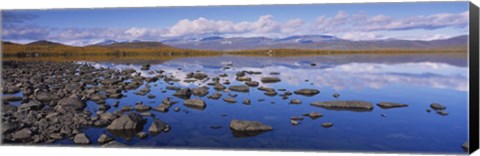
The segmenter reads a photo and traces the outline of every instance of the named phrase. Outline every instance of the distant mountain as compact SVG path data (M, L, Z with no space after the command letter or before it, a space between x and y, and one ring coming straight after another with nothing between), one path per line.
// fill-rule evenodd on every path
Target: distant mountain
M54 42L45 40L38 40L40 41L35 41L27 44L25 45L30 45L45 46L66 46L63 44Z
M170 46L162 43L160 42L146 42L135 40L133 41L123 42L119 42L108 44L97 44L91 45L88 47L93 46L101 47L118 48L147 48L151 49L156 48L174 48Z
M117 41L113 40L104 40L104 41L93 44L96 45L104 45L102 46L109 45L116 43L119 43Z
M422 41L403 40L393 39L380 40L358 41L354 41L341 39L334 36L324 35L296 35L283 38L273 39L275 38L257 37L235 37L227 38L215 36L197 39L173 39L161 41L164 43L171 46L179 48L190 49L215 50L241 50L264 49L319 49L342 50L359 50L382 49L457 49L461 48L466 49L466 45L469 37L465 35L442 40Z

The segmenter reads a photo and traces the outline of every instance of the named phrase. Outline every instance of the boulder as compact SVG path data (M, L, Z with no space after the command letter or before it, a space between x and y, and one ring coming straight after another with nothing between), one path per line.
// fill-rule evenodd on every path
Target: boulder
M361 111L370 111L374 108L373 107L372 103L364 101L357 101L353 100L351 101L333 101L315 102L311 103L312 106L322 107L327 109L342 110Z
M154 120L148 130L150 133L155 134L156 134L167 131L168 127L169 126L162 121L158 119L154 119Z
M192 92L189 88L185 88L183 89L178 90L175 94L174 92L173 96L174 96L185 99L189 99L192 93Z
M220 93L215 93L213 94L208 96L207 98L211 99L215 99L216 100L222 97L222 94Z
M184 104L185 106L197 109L203 109L201 110L205 109L206 105L204 101L200 99L188 99L190 100L185 100Z
M202 97L208 94L209 93L208 89L210 89L206 86L202 86L202 87L193 88L192 90L192 94L198 96Z
M198 73L198 72L194 74L193 73L193 78L200 80L202 80L208 77L208 75L203 73Z
M131 112L121 116L121 117L114 120L113 121L108 127L107 125L107 130L139 130L143 129L143 125L145 124L145 121L139 114Z
M83 133L82 133L75 135L74 140L73 139L74 143L79 144L89 144L91 143L89 138Z
M86 106L85 102L81 100L78 96L74 95L71 95L70 97L64 98L59 101L55 107L55 109L56 111L61 113L74 112L80 112L84 110Z

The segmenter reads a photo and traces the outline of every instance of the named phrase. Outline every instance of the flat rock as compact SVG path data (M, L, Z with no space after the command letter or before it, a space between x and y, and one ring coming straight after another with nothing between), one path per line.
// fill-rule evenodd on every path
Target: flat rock
M372 103L364 101L359 101L354 100L350 101L333 101L315 102L311 103L312 106L322 107L324 108L338 110L343 110L362 111L370 111L374 108L373 107Z
M275 91L275 89L267 87L262 86L258 88L258 90L265 91Z
M5 101L21 101L22 99L23 98L19 96L9 95L2 95L2 100Z
M302 103L301 100L297 99L292 99L290 102L290 104L301 104Z
M235 120L235 119L230 122L230 128L233 130L242 132L245 131L271 131L272 129L272 127L268 125L266 125L260 122L256 121L239 120Z
M238 85L234 86L230 86L228 89L233 91L244 92L249 92L249 86L245 85Z
M262 83L274 83L279 82L282 80L276 77L262 77L261 80Z
M384 109L395 108L404 107L408 107L408 105L406 104L397 103L389 102L380 102L376 104L378 105L376 106L380 106L379 107Z
M220 93L215 93L213 94L208 96L207 98L212 99L216 99L214 100L221 98L222 96L222 94Z
M228 98L223 98L224 101L230 103L236 103L236 100L234 98L226 97Z
M323 126L321 127L328 128L329 128L333 126L333 123L329 122L325 122L321 124Z
M316 94L320 93L320 91L316 89L300 89L293 92L296 94L310 96L316 95Z
M245 82L245 84L251 87L255 87L259 85L259 82L255 81L249 81Z

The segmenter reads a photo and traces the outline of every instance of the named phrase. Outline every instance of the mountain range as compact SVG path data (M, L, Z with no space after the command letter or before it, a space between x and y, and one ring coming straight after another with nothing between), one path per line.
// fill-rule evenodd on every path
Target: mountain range
M334 36L324 35L298 35L282 38L252 37L227 37L213 36L201 38L181 38L159 41L146 41L134 40L121 42L113 40L107 40L84 47L100 47L123 48L146 48L150 49L155 48L177 48L184 49L207 50L216 50L225 51L244 50L267 49L311 49L334 50L373 50L396 49L404 49L409 50L420 49L424 50L433 49L467 49L468 35L457 36L452 38L428 41L414 40L403 40L395 39L373 40L357 41L341 39ZM43 40L39 40L25 45L44 45L55 46L64 44ZM3 44L16 44L7 41Z

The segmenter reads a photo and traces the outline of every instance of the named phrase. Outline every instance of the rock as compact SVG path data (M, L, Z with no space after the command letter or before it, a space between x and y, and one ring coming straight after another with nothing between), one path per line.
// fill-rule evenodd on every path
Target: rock
M208 75L203 73L195 73L193 76L193 78L200 80L202 80L208 77Z
M103 144L107 143L114 140L113 139L113 138L105 134L101 134L99 138L98 137L97 141L99 144Z
M104 104L102 105L100 105L98 106L98 110L103 111L105 111L111 108L111 106Z
M89 138L83 133L82 133L75 135L74 140L73 139L74 143L79 144L89 144L91 143Z
M131 112L121 116L121 117L114 120L113 121L108 127L107 125L107 130L139 130L143 129L143 125L145 124L145 121L139 114Z
M79 112L84 110L86 106L85 102L81 100L80 99L79 97L75 95L71 95L70 97L64 98L59 101L55 107L55 110L62 113L73 112Z
M325 122L321 124L323 126L321 127L328 128L329 128L333 126L333 123L329 122Z
M150 94L146 96L148 97L146 98L152 99L156 97L155 95L151 94Z
M245 76L240 76L242 77L237 77L236 80L239 81L249 81L253 80L249 77Z
M251 103L251 99L250 101L247 97L246 99L244 99L242 103L248 105L252 104Z
M141 66L141 70L149 70L150 69L150 65L149 64L145 64Z
M182 89L180 87L172 86L167 86L166 89L169 90L177 90L175 91Z
M110 141L110 142L103 144L102 147L127 147L127 145L121 143L116 141Z
M272 127L268 125L266 125L260 122L256 121L239 120L235 120L235 119L230 122L230 128L233 130L242 132L243 131L271 131L272 129Z
M155 134L156 134L166 131L168 127L169 126L162 121L158 119L154 119L154 120L148 130L150 133Z
M467 141L463 144L462 145L461 147L466 150L469 150L469 141Z
M264 93L265 95L269 96L273 96L277 95L277 92L273 91L268 91Z
M198 96L202 97L208 94L209 93L208 89L210 89L206 86L201 86L203 87L193 88L192 90L192 94Z
M27 128L24 128L19 131L13 133L12 138L16 141L29 139L32 135L32 131L31 130ZM3 126L2 124L2 128L4 128Z
M280 73L278 72L270 72L270 75L280 75Z
M370 111L373 109L373 105L369 102L363 101L357 101L351 100L353 101L333 101L315 102L311 103L312 106L322 107L327 109L342 110L361 111Z
M21 101L22 99L23 98L19 96L7 95L2 95L2 100L5 101L10 101L8 102L13 101Z
M390 102L380 102L376 104L378 105L376 106L380 106L379 107L384 109L395 108L404 107L408 107L408 105L407 104L403 104Z
M294 120L290 120L290 123L295 126L299 124L299 121Z
M319 118L323 116L324 115L317 112L312 112L304 115L307 116L311 118L311 119L315 119Z
M188 99L190 100L185 100L184 104L185 106L197 109L201 109L201 110L205 109L206 105L204 101L200 99Z
M148 134L144 132L140 132L136 134L137 137L141 139L143 139L147 137L148 135Z
M249 92L249 87L246 85L238 85L234 86L230 86L228 89L233 91L242 92Z
M334 98L338 98L340 95L341 94L335 93L332 95Z
M238 72L237 71L236 76L239 77L245 76L245 72L241 71L242 72Z
M224 101L230 103L236 103L236 100L234 98L226 97L228 98L223 98Z
M292 99L290 102L290 104L301 104L302 102L298 99Z
M36 99L41 102L48 102L58 99L58 97L50 93L46 92L38 92L36 95Z
M211 99L215 99L216 100L222 97L222 94L220 93L215 93L213 94L208 96L207 98Z
M39 110L43 108L43 104L37 101L32 100L27 103L24 103L19 106L18 109L21 110L27 111L32 110Z
M270 92L271 90L272 92L276 90L275 89L262 86L257 88L259 89L258 90Z
M223 89L227 88L219 83L215 83L214 87L212 87L216 90L225 90Z
M436 110L445 110L446 108L446 107L438 103L433 103L429 106L433 109Z
M94 124L95 127L104 127L108 125L109 123L109 121L107 120L101 119L94 122Z
M104 85L112 85L122 82L122 80L114 79L105 79L100 82Z
M132 109L132 107L130 106L123 106L121 109L121 110L126 112L127 111L131 111Z
M282 81L278 78L274 77L262 77L261 80L262 83L274 83Z
M163 104L161 104L153 109L160 112L167 112L169 107L171 107L169 105L165 104L161 103Z
M136 111L143 112L150 110L152 108L150 106L142 104L138 104L140 105L135 105L134 108Z
M448 112L447 112L443 110L439 110L438 109L437 114L444 116L448 115Z
M175 107L174 110L175 112L179 112L180 110L180 108L179 107Z
M175 93L172 95L174 96L185 99L189 99L192 93L190 89L189 88L186 88L179 90Z
M255 81L249 81L245 82L245 84L251 87L257 87L259 84L259 82Z
M293 92L296 94L310 96L316 95L316 94L320 93L320 91L315 89L300 89Z
M299 120L303 120L305 118L302 117L294 116L290 118L292 119L290 120L294 120L298 121Z
M216 125L212 126L209 127L212 129L218 129L222 128L222 126Z

